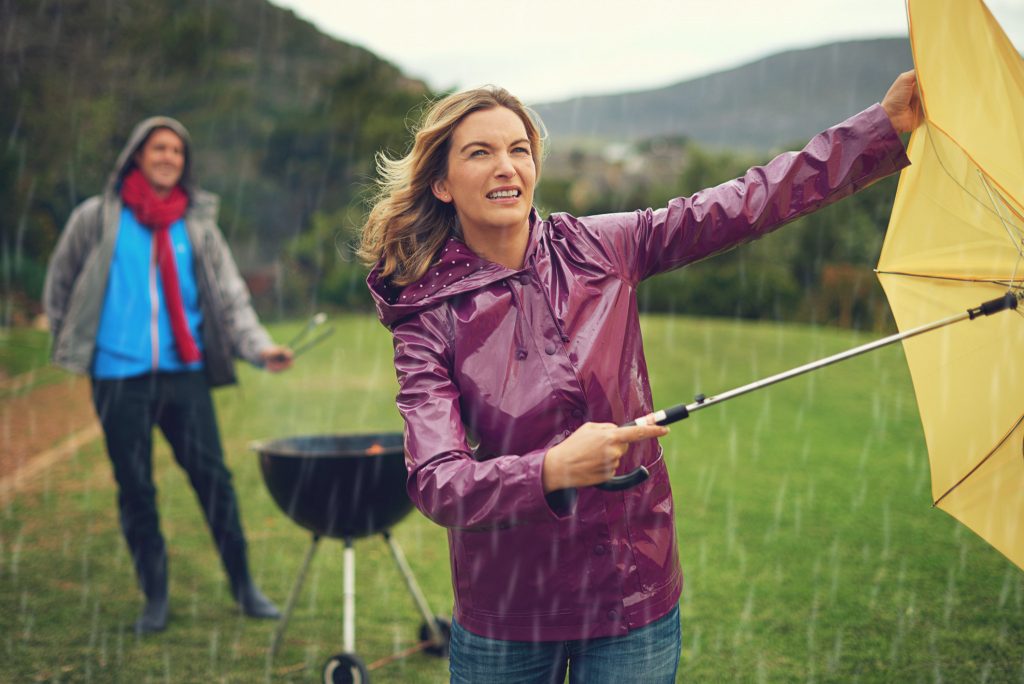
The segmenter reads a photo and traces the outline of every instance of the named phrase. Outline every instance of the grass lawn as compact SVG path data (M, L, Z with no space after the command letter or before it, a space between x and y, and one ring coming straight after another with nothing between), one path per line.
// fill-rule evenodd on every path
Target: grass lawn
M679 681L731 681L1024 681L1024 573L975 535L931 504L928 464L910 381L900 347L880 351L702 411L675 426L663 443L675 493L681 561L687 579L682 601L684 653ZM92 444L45 474L32 486L0 501L0 682L313 682L341 642L341 543L323 541L276 662L265 659L273 624L238 618L190 487L159 440L156 463L163 526L171 555L172 620L166 633L139 640L130 631L141 602L116 519L113 484L101 443ZM240 495L255 575L266 593L283 605L309 543L309 535L279 512L263 485L250 440L291 435L399 430L389 336L370 316L337 317L337 334L284 375L272 376L241 366L242 385L216 393L225 446ZM643 331L658 406L691 400L696 392L716 393L867 340L849 332L791 326L648 316ZM382 539L357 541L357 653L369 663L414 644L420 619ZM452 607L445 532L415 512L393 530L435 612L446 615ZM447 682L447 661L416 654L373 672L374 682ZM277 338L288 340L298 323L274 328Z
M44 331L25 328L0 328L0 400L27 392L38 386L56 381L66 376L58 369L48 365L49 347L49 334Z

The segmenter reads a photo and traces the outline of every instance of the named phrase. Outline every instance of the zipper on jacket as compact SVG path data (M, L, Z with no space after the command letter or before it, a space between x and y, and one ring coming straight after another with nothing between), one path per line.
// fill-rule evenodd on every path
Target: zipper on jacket
M158 269L157 256L157 245L156 236L151 234L151 256L149 272L149 284L151 308L150 327L152 362L151 367L154 372L158 369L159 361L159 332L158 325L159 307L157 283L157 273Z

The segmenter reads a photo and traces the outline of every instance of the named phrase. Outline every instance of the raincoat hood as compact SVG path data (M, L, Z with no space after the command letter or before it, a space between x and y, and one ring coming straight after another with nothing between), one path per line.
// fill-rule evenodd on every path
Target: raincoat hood
M366 279L373 298L380 322L390 328L403 319L433 307L453 297L469 293L520 273L523 269L515 270L487 260L477 255L459 237L451 236L444 244L434 262L420 279L404 287L392 285L389 278L381 277L382 261L375 265ZM530 236L527 246L525 264L537 246L539 218L537 210L533 209L530 215Z
M154 130L160 128L170 129L183 140L185 161L181 178L179 184L192 201L197 191L195 181L192 177L191 140L188 130L178 120L165 116L155 116L146 119L137 124L131 133L126 143L118 156L113 169L107 181L106 190L108 195L117 194L124 178L136 165L133 158L135 153Z

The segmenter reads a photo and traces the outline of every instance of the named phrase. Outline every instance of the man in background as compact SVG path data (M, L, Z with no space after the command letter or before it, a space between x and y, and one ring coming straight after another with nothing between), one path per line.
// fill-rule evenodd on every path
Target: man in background
M91 377L93 402L104 431L107 449L117 483L120 522L146 602L135 628L138 633L162 632L168 620L167 550L160 530L152 472L153 427L158 425L195 490L240 609L249 617L278 618L278 609L254 585L248 565L247 549L230 472L225 465L210 388L235 382L234 357L276 373L290 367L292 350L274 344L250 305L249 294L217 224L218 198L196 187L191 171L190 135L181 123L169 117L152 117L137 125L117 160L103 194L86 200L73 211L49 264L43 297L53 339L52 357L55 364Z

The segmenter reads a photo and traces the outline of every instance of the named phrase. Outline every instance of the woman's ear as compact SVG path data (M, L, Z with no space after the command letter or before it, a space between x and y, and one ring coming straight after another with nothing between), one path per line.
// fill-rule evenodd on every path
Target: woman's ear
M445 179L437 179L431 183L431 188L432 192L436 198L445 203L452 203L452 197L450 193L447 189L447 185Z

